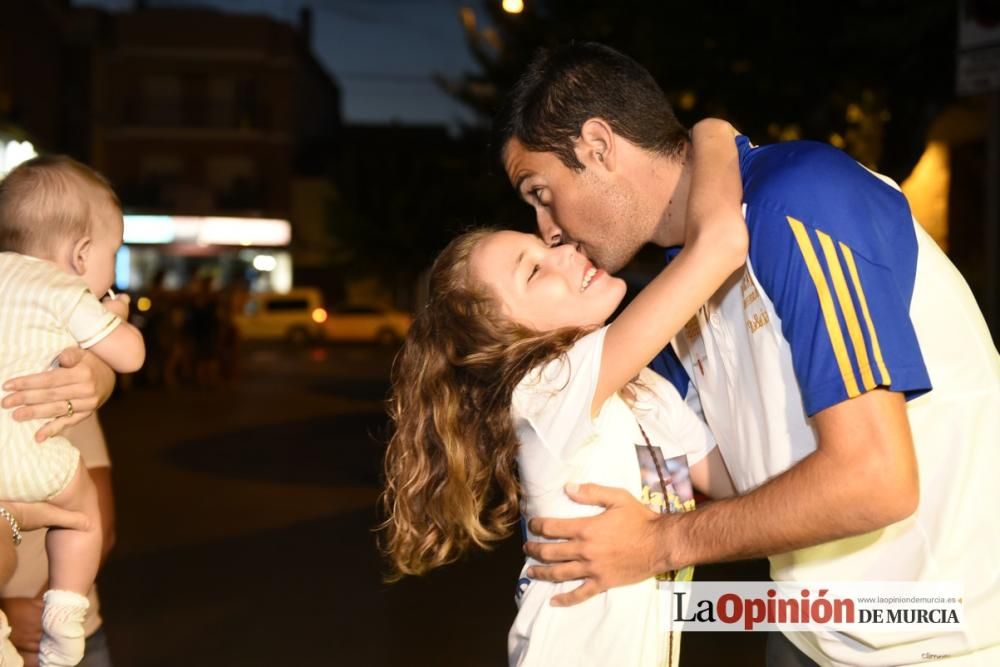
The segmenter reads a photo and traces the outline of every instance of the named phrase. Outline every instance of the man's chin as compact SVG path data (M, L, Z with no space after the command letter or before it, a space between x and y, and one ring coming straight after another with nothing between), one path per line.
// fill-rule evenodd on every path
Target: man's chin
M617 274L627 266L638 253L637 252L625 258L618 257L616 258L596 258L594 261L595 266L602 269L606 272L613 275Z

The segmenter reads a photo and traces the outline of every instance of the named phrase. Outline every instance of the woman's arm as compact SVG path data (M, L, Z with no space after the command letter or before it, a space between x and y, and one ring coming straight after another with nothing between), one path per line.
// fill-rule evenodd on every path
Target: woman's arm
M632 302L610 326L605 337L600 375L592 406L593 411L598 410L605 400L624 386L660 352L732 273L745 263L748 245L748 233L742 213L742 184L732 126L722 120L708 119L697 124L692 131L693 146L689 150L690 182L685 218L685 246L678 255Z

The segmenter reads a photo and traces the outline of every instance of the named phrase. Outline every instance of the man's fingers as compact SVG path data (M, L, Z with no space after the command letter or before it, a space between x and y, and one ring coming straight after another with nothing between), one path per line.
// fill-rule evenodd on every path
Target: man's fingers
M618 505L632 497L628 492L622 489L587 483L588 484L570 484L566 485L565 491L569 498L578 503L583 504L607 507Z
M565 519L535 517L529 521L529 530L535 535L551 539L570 539L578 536L588 520L587 518Z
M570 592L555 596L551 599L550 604L553 606L563 607L578 604L606 590L600 586L591 579L588 579L580 586Z
M590 573L585 563L578 561L549 566L534 566L528 569L527 575L530 579L559 583L567 581L585 579Z
M530 541L524 544L524 552L530 557L542 562L549 563L556 563L570 561L581 560L579 550L579 545L574 542L555 542L551 543L545 542Z

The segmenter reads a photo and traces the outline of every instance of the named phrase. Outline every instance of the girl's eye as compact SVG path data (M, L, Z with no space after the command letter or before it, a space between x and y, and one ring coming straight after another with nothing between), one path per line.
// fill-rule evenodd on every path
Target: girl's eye
M540 266L536 264L533 268L528 278L529 282L539 270Z

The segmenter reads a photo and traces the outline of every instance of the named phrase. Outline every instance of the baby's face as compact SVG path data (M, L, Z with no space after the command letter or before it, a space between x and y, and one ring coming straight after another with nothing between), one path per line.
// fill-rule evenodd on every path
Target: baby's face
M123 234L123 220L121 211L111 205L105 205L100 207L96 207L92 230L92 242L87 259L85 272L82 276L88 287L98 298L102 298L114 284L115 274L116 255L122 244Z

